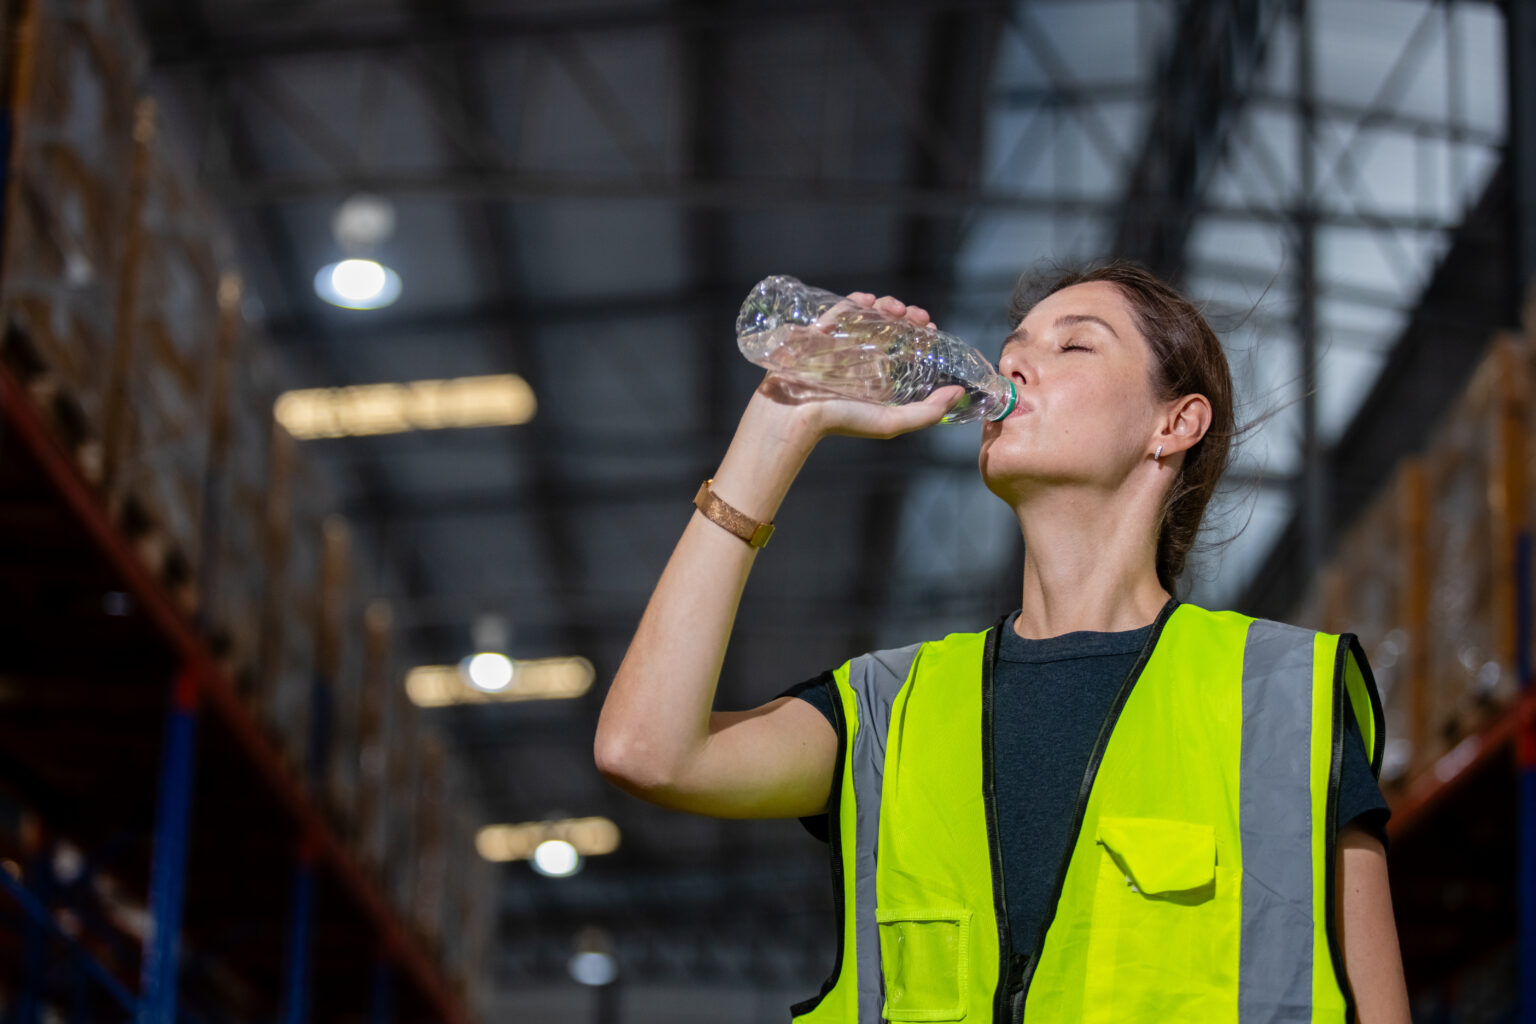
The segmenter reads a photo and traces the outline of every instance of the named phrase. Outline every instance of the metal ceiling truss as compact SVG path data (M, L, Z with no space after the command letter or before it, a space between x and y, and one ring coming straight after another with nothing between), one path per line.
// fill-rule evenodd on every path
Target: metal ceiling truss
M232 68L303 57L327 58L366 53L388 53L542 40L557 36L623 34L658 30L746 33L775 22L814 26L843 20L847 14L874 15L887 20L996 9L997 0L882 0L876 8L867 0L779 0L771 4L716 3L694 7L682 4L549 5L541 10L481 11L452 23L433 25L335 25L294 23L294 31L283 35L233 34L216 38L194 32L182 24L149 27L155 68L165 70L198 69L211 64Z
M1438 33L1454 25L1455 0L1427 4L1351 134L1320 173L1315 172L1317 108L1310 100L1308 60L1312 31L1305 17L1307 0L1293 0L1302 22L1298 72L1298 112L1302 121L1298 230L1298 330L1303 368L1304 436L1301 456L1303 471L1295 516L1246 588L1239 606L1254 614L1284 617L1300 599L1304 586L1331 551L1337 531L1348 524L1399 458L1422 445L1427 429L1460 388L1494 327L1518 322L1519 292L1530 278L1531 265L1521 263L1519 231L1529 230L1530 213L1520 214L1522 190L1530 192L1531 168L1519 169L1520 154L1529 151L1536 133L1531 112L1532 76L1528 3L1512 0L1505 5L1510 107L1508 155L1473 212L1450 233L1451 243L1424 291L1376 384L1333 451L1324 449L1316 430L1316 314L1315 235L1326 218L1312 215L1327 188L1348 192L1356 212L1373 200L1359 168L1376 137L1366 127L1393 117L1415 72L1430 55ZM1411 293L1416 268L1393 234L1393 225L1382 223L1370 234L1386 261L1398 271L1404 294ZM1466 137L1457 85L1449 98L1446 135L1454 141ZM1447 80L1460 82L1462 57L1455 38L1447 38Z

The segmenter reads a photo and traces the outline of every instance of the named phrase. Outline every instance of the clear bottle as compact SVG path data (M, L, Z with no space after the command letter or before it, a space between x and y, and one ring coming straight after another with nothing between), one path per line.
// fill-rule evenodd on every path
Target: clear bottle
M918 327L904 317L892 317L827 291L807 286L793 277L778 275L760 281L746 298L737 321L738 346L749 361L761 367L844 396L884 405L899 405L920 401L942 386L960 385L965 391L940 422L952 423L1002 419L1014 409L1017 395L1012 381L999 375L984 355L958 338L931 327Z

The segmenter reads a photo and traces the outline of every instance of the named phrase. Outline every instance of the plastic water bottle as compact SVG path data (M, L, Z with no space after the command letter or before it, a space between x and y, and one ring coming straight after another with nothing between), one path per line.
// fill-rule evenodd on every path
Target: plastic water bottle
M958 338L931 327L919 327L903 317L892 317L830 292L807 286L791 276L775 275L758 283L744 301L736 324L739 350L755 365L843 396L879 404L898 405L920 401L941 387L960 384L964 391L940 422L952 423L1002 419L1013 410L1017 397L1012 381L999 375L984 355Z

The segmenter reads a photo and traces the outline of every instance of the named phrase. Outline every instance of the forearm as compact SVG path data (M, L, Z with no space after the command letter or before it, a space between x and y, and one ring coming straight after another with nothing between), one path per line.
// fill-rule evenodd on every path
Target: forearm
M737 537L695 511L677 545L648 604L634 638L605 699L598 725L595 750L598 765L605 773L638 788L665 784L701 749L709 736L709 719L721 667L741 595L757 552ZM755 393L715 476L713 490L721 499L756 520L771 521L815 441L814 434L795 410Z

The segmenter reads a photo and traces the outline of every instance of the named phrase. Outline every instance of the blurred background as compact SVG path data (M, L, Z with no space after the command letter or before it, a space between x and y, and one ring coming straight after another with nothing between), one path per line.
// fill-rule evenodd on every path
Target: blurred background
M1222 334L1250 424L1186 581L1186 600L1361 635L1387 704L1393 891L1417 1021L1536 1021L1536 747L1530 679L1536 320L1523 298L1536 269L1536 6L1523 0L737 0L5 0L0 67L4 196L0 235L0 1011L1 1020L773 1022L821 987L836 950L827 850L793 821L717 822L646 807L604 784L591 763L595 716L648 595L761 374L734 350L734 313L754 281L782 272L826 288L896 294L994 357L1020 271L1110 254L1139 260L1182 284ZM954 425L883 443L831 440L812 456L745 593L717 704L748 708L863 651L988 625L1017 604L1021 553L1012 514L976 478L976 427Z

